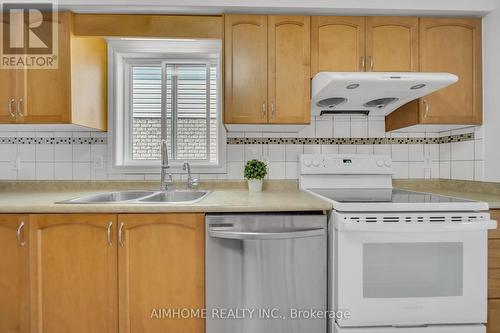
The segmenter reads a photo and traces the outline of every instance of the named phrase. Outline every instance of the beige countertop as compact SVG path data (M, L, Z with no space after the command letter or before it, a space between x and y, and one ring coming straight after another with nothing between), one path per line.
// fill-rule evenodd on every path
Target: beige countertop
M200 184L200 188L213 190L210 194L202 200L193 204L67 204L56 204L56 202L70 199L93 193L98 193L110 190L129 189L157 189L158 183L138 182L117 183L105 182L0 182L0 213L156 213L179 212L270 212L303 211L324 211L331 210L331 204L305 192L298 190L296 182L266 182L264 191L260 193L250 193L246 188L246 184L239 182L225 182Z
M266 181L264 191L260 193L249 193L244 182L208 182L201 184L200 188L212 190L212 193L202 200L194 204L180 204L176 205L160 204L56 204L56 202L74 198L89 194L113 190L136 189L158 189L158 184L154 182L80 182L63 181L59 182L0 182L0 213L154 213L177 212L270 212L303 211L327 211L332 209L331 204L305 192L299 190L296 181ZM472 200L488 202L491 209L500 209L500 183L445 180L395 180L393 187L422 192L428 192ZM178 184L179 188L186 185Z
M440 179L436 180L396 180L392 183L394 187L404 189L421 192L427 192L449 196L477 201L487 202L491 209L500 209L500 183L479 182L471 181L447 180Z

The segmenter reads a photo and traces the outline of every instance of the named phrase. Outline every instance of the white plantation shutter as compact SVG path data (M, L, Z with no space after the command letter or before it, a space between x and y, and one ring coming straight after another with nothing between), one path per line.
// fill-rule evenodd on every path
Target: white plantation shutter
M217 99L217 66L204 63L197 64L191 63L164 63L165 69L164 105L162 107L162 68L161 64L144 66L133 65L131 72L132 117L136 119L146 118L161 119L162 108L167 115L167 140L170 146L169 151L170 158L174 160L190 160L209 161L213 162L217 160L217 149L213 149L217 141L214 135L216 131ZM149 149L134 149L134 151L151 151L151 154L141 155L140 159L158 159L159 153L159 146L152 145ZM146 138L146 134L132 138L132 146L138 148L152 138ZM155 130L151 129L150 134Z
M156 118L154 117L161 118L161 66L134 66L132 69L132 107L133 117Z

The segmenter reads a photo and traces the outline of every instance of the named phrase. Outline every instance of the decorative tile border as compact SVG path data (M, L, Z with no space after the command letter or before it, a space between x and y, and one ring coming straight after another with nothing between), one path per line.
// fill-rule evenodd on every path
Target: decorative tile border
M273 144L310 145L330 145L334 144L341 145L370 145L393 144L439 144L461 142L474 140L474 133L466 133L468 134L453 135L436 138L292 138L288 137L282 138L227 138L227 144L237 145L248 144Z
M277 138L228 138L226 143L231 145L254 144L264 144L319 145L327 145L331 144L344 145L371 145L394 144L440 144L469 141L474 140L474 133L465 133L467 134L454 135L436 138L293 138L289 137ZM107 137L57 137L53 138L39 137L0 137L0 144L47 144L51 145L70 144L82 145L95 144L107 144Z
M36 144L46 144L50 145L71 144L78 144L82 145L95 144L107 144L107 138L105 137L48 137L0 137L0 144L25 144L29 145Z

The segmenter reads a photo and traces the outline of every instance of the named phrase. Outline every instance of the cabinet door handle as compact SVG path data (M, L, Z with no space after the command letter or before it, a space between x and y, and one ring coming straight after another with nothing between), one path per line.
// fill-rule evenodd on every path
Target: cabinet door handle
M13 111L13 105L15 101L15 99L11 98L8 102L8 111L12 118L15 118L16 116L16 115Z
M371 56L369 56L370 70L370 72L373 71L374 65L374 58Z
M266 116L267 110L266 102L263 102L262 105L262 116L264 117Z
M360 71L365 71L366 61L365 62L365 57L363 56L361 56L360 61Z
M17 243L18 241L19 246L23 247L26 244L22 236L23 231L25 224L24 222L21 222L18 227L16 233Z
M112 244L112 228L113 222L110 221L108 224L107 229L107 241L109 246L112 246L113 242Z
M118 240L121 247L125 246L124 245L124 236L123 234L124 222L121 222L120 224L118 236Z
M276 110L274 102L272 102L271 105L271 114L274 119L276 115Z
M426 118L428 114L429 110L429 102L428 104L427 100L423 100L424 106L424 118Z
M24 99L20 98L17 103L17 115L21 117L24 117L24 112L22 112L23 100Z

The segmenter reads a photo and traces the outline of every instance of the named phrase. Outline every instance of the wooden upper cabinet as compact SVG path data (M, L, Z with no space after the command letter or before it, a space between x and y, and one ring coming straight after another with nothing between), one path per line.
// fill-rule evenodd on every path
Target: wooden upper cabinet
M20 117L17 109L21 106L18 102L18 98L22 97L22 87L25 74L24 68L8 68L4 67L0 69L0 124L5 124L16 123ZM16 32L9 31L16 28L9 26L9 22L0 22L2 26L2 31L8 31L13 34L22 33L24 31ZM17 53L23 52L24 48L20 48Z
M57 58L57 68L44 68L26 67L22 69L9 70L1 69L0 74L0 123L49 124L73 124L101 130L107 130L107 53L105 40L100 37L85 37L75 36L73 32L73 13L57 13L57 19L52 22L53 28L57 30L57 39L53 43ZM16 117L12 117L8 112L8 102L13 99L12 107L17 113Z
M205 233L204 222L204 214L134 214L132 215L119 215L120 228L119 265L119 332L124 333L159 333L170 332L203 333L205 329L203 318L169 319L159 319L160 313L152 311L160 308L175 309L203 309L205 305L204 237Z
M226 15L225 21L225 123L232 124L257 124L267 122L267 28L267 16L245 15Z
M269 69L269 102L270 106L269 123L282 124L301 124L310 122L310 17L300 16L270 16L268 21L269 29L268 37Z
M419 19L415 17L366 17L366 70L378 72L414 72L419 70L418 61L419 52L418 45Z
M19 101L23 116L18 118L19 123L37 124L38 123L69 123L71 120L70 89L71 85L70 70L69 34L70 20L70 15L61 13L57 22L53 22L54 28L58 30L57 51L57 57L58 65L57 69L35 68L27 68L25 78L19 86L23 94L22 100Z
M422 72L447 72L459 76L459 82L421 99L420 116L422 123L431 124L480 124L482 120L482 44L481 19L441 19L421 18L420 23L420 68Z
M423 131L427 130L427 125L477 125L482 123L482 46L481 19L421 18L419 32L419 66L421 72L448 72L456 75L460 78L457 83L408 104L386 116L386 130L390 131L417 125L423 125Z
M1 214L0 217L0 315L0 332L13 333L29 333L29 285L28 244L27 240L28 234L28 216L10 215Z
M363 71L366 65L365 56L365 17L345 17L323 16L313 16L311 19L311 72L312 76L322 71L337 71L352 72Z
M0 69L0 123L15 123L17 118L16 113L16 84L17 70L11 69Z
M30 215L30 234L31 308L31 332L72 333L85 333L92 332L117 333L117 244L115 235L116 231L116 216L104 214L77 215L73 214Z

